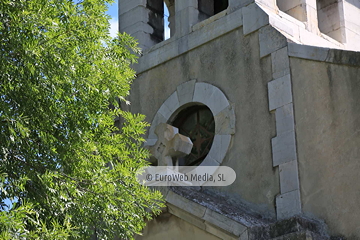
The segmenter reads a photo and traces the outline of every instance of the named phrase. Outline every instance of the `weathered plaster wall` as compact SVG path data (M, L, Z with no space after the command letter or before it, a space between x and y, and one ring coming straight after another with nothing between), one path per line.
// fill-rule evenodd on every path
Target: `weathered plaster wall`
M166 239L170 240L185 239L210 240L214 240L221 239L189 223L169 213L163 213L155 219L147 223L146 227L143 231L142 236L137 235L135 238L137 240L153 240Z
M258 32L253 33L243 36L243 29L239 28L214 40L153 68L139 74L132 87L131 96L131 110L147 115L147 121L151 122L155 114L161 105L176 89L178 85L191 79L212 84L221 89L235 109L236 121L236 129L228 152L222 164L232 167L237 174L237 180L230 186L211 190L228 195L230 201L237 202L241 199L251 205L253 209L269 217L275 217L275 207L274 200L279 191L279 176L277 168L272 168L271 138L275 136L275 122L274 115L268 112L267 83L272 79L271 60L270 55L260 59Z
M343 234L350 239L360 239L360 192L359 188L360 176L360 68L345 65L326 63L295 58L291 58L291 73L292 77L297 140L302 204L304 213L324 220L327 224L331 234Z

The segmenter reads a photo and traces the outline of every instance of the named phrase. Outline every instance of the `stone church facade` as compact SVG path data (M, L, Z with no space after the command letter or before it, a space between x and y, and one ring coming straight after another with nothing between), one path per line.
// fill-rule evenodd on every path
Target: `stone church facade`
M148 147L157 142L156 128L161 122L177 127L182 134L189 133L194 145L190 155L181 161L180 165L229 166L237 173L235 183L225 187L161 187L167 202L167 207L162 214L149 222L140 239L330 239L330 236L351 239L360 239L360 52L360 0L127 0L119 0L119 27L121 32L127 32L138 39L143 52L135 66L137 77L132 86L129 107L132 112L144 114L151 125L146 136ZM170 38L164 40L164 2L169 12Z

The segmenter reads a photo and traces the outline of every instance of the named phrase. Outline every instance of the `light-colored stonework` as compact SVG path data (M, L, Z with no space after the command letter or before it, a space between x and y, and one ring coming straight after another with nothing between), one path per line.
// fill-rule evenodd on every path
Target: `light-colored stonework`
M193 145L189 137L179 134L177 128L172 126L165 123L161 123L156 127L155 132L157 136L157 140L155 144L149 147L151 153L158 161L157 165L162 166L177 166L178 162L173 163L173 159L181 157L188 155L191 151Z
M343 235L349 238L360 239L360 209L358 205L360 194L358 185L360 130L360 54L352 51L360 51L360 0L319 1L321 0L229 0L228 8L206 19L200 9L201 0L165 1L170 11L171 37L164 41L153 40L159 28L151 22L154 10L146 4L154 4L155 0L120 0L120 31L127 31L138 39L143 52L135 67L138 77L133 86L130 98L132 111L146 114L151 126L148 131L146 145L151 146L157 143L156 126L162 123L170 124L181 110L196 104L203 104L209 107L215 118L215 135L213 144L202 165L217 166L223 165L233 168L238 177L231 186L224 188L192 188L180 194L174 189L163 189L168 205L166 221L154 220L145 231L144 240L157 237L165 226L171 227L169 234L177 234L180 227L188 230L186 237L195 236L200 239L328 239L329 235ZM311 218L326 222L327 232L309 222L304 218ZM302 227L293 233L280 230L283 222L289 231L291 223ZM238 213L243 213L242 217L236 217L227 211Z
M201 104L206 105L211 111L214 116L216 129L212 146L208 154L201 164L201 166L219 166L222 162L224 158L231 141L231 135L235 133L235 115L225 95L216 87L210 84L204 83L197 83L196 80L191 80L178 86L176 91L170 95L161 106L152 121L148 136L149 136L146 142L146 146L150 146L153 145L157 138L156 130L159 124L171 121L185 106Z

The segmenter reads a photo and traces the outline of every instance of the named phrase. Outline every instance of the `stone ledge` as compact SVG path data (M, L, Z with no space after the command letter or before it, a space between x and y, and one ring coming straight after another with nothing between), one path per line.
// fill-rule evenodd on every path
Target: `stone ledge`
M277 240L328 240L334 238L330 238L325 229L324 223L310 219L298 216L287 219L275 222L264 227L254 227L248 229L249 238L247 239L252 240L266 239ZM309 237L304 239L304 236Z
M209 223L205 221L206 231L216 236L221 239L226 240L234 240L238 239L238 236L235 236L230 234L226 232L220 228Z
M197 227L222 239L226 239L233 240L238 239L243 240L247 240L247 235L246 226L245 229L241 234L237 235L231 234L234 227L236 230L236 223L233 221L226 218L221 215L215 219L214 218L208 219L209 221L204 220L205 216L201 219L199 216L195 216L193 212L186 210L182 209L176 204L167 203L168 207L168 212L193 225ZM205 211L209 211L208 209Z
M295 57L307 59L319 61L325 61L327 57L329 49L327 48L314 47L314 46L301 45L292 43L288 43L288 55L292 57Z
M193 215L200 218L203 218L207 209L207 208L198 204L183 197L178 195L172 191L169 191L166 197L166 201L171 204L185 211L189 212Z
M324 60L327 62L331 63L335 63L347 65L354 66L358 67L360 64L360 52L356 52L343 50L334 49L330 49L326 59Z
M322 236L321 240L322 239L328 239L328 237L323 227L320 223L310 219L299 217L298 216L292 218L280 221L277 222L271 225L270 224L269 233L269 237L272 238L278 239L278 238L278 237L282 237L289 236L289 234L300 233L306 232L308 234L310 233L318 236ZM280 239L285 239L283 238L279 238Z
M195 191L185 187L171 187L167 195L168 203L168 211L178 217L222 239L256 240L263 239L285 240L289 239L294 240L329 240L330 238L326 232L326 226L321 222L299 216L292 217L288 219L280 220L275 222L271 222L263 220L260 215L256 217L243 210L236 209L226 204L228 209L226 210L219 206L214 206L216 210L211 208L215 203L219 204L225 201L219 196L211 196L203 192ZM229 216L225 211L231 210L233 214L237 213L241 215L243 220L238 221ZM205 198L206 200L206 206L202 205ZM193 208L198 208L202 211L198 211ZM214 198L213 202L210 198ZM342 238L335 238L340 240Z
M138 63L133 66L137 73L139 74L165 62L180 55L200 46L242 26L243 25L242 18L242 8L235 11L222 17L217 20L205 25L197 30L190 33L178 39L172 37L152 47L148 50L144 52L142 56L139 58Z
M248 227L243 224L236 221L220 213L218 213L200 204L181 196L171 190L166 194L166 199L169 213L170 213L216 236L222 239L238 239L247 240L247 233L246 231Z
M273 238L270 240L323 240L328 239L317 234L313 233L309 231L300 231L302 232L297 232L284 235L284 236Z
M198 217L187 211L185 211L179 208L178 206L168 203L168 209L169 213L170 213L191 224L201 229L206 230L206 225L204 220Z
M209 24L223 17L227 14L227 10L224 10L220 12L200 22L192 26L192 31L196 31L200 29L208 24Z
M360 66L360 52L348 51L344 50L324 48L311 46L303 45L292 43L288 43L288 56L293 57L299 58L325 62L339 64L354 66Z
M225 231L230 233L236 236L240 236L247 228L247 227L241 224L234 221L235 220L230 219L225 216L214 211L209 209L206 209L205 216L204 214L203 218L205 221L210 223L225 230Z
M192 190L194 189L190 187L171 187L170 189L176 194L207 208L220 214L236 222L248 227L251 226L266 226L271 222L262 218L260 215L250 211L248 207L240 205L235 206L226 202L227 199L222 196L211 194L205 192Z

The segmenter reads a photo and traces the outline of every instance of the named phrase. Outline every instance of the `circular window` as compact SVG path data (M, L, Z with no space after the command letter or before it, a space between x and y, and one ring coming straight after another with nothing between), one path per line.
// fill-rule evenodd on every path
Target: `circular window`
M186 136L190 138L193 144L192 152L183 159L179 159L179 165L186 166L196 166L200 165L207 155L212 145L214 137L215 129L215 123L213 115L211 111L208 107L204 106L192 106L181 111L173 122L172 125L179 129L179 133Z

